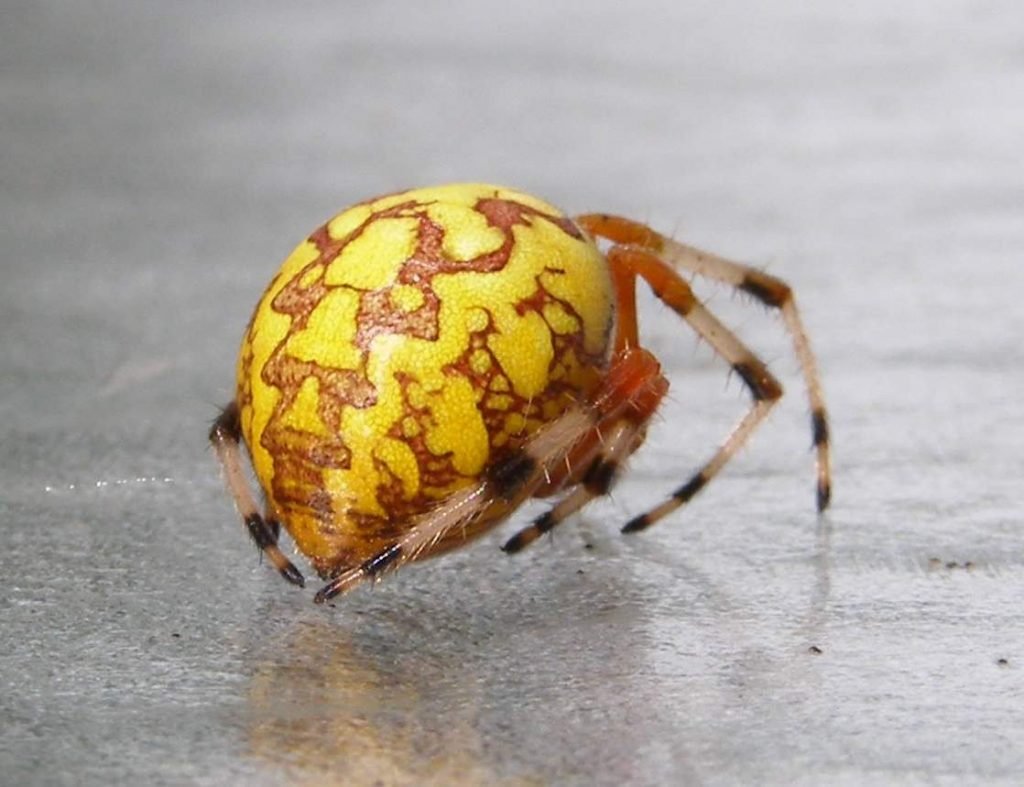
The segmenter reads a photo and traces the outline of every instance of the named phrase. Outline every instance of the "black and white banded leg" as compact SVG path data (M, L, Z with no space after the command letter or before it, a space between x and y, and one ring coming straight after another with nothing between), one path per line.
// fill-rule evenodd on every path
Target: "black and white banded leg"
M642 439L644 425L623 419L615 424L602 442L598 443L596 453L589 461L589 465L579 484L574 487L555 505L509 539L501 548L508 553L518 552L574 514L595 498L609 494L624 461L635 449Z
M685 483L674 492L668 500L631 520L623 527L623 532L635 532L646 528L687 502L712 480L747 441L783 393L782 386L763 363L709 310L699 302L689 286L659 255L641 248L617 246L608 251L608 259L613 265L626 267L648 282L656 296L674 311L731 366L749 388L753 401L752 406L709 460Z
M304 586L305 580L302 574L284 555L278 546L280 523L269 514L265 517L261 515L244 473L240 447L241 433L238 406L233 402L223 409L210 430L209 439L223 470L226 484L250 536L257 546L287 581L300 587Z
M829 505L832 493L829 421L817 364L791 288L786 282L755 268L676 241L644 225L625 218L603 214L590 214L577 217L576 221L591 233L627 247L646 249L674 267L709 279L727 284L754 297L763 304L779 311L791 340L804 378L810 405L813 444L816 454L817 477L816 498L818 510L822 511Z

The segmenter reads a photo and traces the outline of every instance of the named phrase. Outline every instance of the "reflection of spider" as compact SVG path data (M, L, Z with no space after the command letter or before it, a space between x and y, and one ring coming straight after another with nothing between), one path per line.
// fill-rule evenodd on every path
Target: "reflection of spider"
M638 276L732 366L752 394L752 407L708 462L660 504L627 522L623 532L643 530L686 502L708 483L741 447L783 393L766 366L696 299L680 271L727 283L781 312L808 386L817 459L817 500L819 511L829 503L830 478L827 418L814 359L789 286L772 276L678 243L628 219L593 213L570 220L546 203L510 189L472 184L419 189L360 203L329 221L290 255L258 304L243 341L237 372L237 393L209 432L230 490L251 536L287 580L303 586L303 576L277 547L281 523L321 576L331 580L315 597L319 603L401 564L457 547L504 520L529 497L564 493L556 505L506 542L505 551L516 552L610 489L624 460L643 442L648 421L669 387L658 362L638 341L635 287ZM246 444L267 503L262 515L244 477L239 442ZM598 250L593 237L611 242L607 254Z

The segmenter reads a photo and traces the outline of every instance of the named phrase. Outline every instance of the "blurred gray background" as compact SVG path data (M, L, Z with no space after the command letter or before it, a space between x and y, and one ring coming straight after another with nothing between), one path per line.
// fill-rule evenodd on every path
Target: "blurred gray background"
M1024 777L1024 640L1021 472L1024 307L1024 12L1011 0L834 3L656 2L241 3L7 2L0 13L0 516L5 545L0 554L0 782L7 784L446 784L1019 783ZM620 536L617 526L685 480L747 407L743 386L659 304L644 295L641 330L673 378L672 398L613 497L513 559L497 549L516 526L321 609L259 562L234 514L204 440L209 422L232 393L235 351L252 306L287 251L347 203L400 188L454 180L489 180L530 190L572 212L609 210L638 218L690 242L764 267L793 284L821 364L836 437L835 505L825 518L815 517L806 399L780 321L720 286L700 292L778 370L790 393L750 446L692 505L642 536Z

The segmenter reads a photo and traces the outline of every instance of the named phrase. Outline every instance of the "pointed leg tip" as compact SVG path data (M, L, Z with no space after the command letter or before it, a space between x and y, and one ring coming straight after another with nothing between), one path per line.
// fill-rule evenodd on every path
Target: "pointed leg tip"
M314 603L318 605L322 605L326 603L333 595L325 591L329 589L325 587L318 592L314 597Z
M280 569L280 573L288 582L301 588L305 588L305 578L301 572L292 564L288 563L284 568Z
M522 549L524 545L518 536L513 536L501 546L501 550L506 554L512 555L518 553Z
M330 601L345 592L345 588L335 579L321 587L316 594L314 598L314 603L318 605L322 605Z
M621 528L620 532L626 534L638 532L646 528L650 523L646 515L641 515L629 521Z
M817 509L819 513L824 512L829 507L831 500L831 486L828 484L820 484L817 490Z

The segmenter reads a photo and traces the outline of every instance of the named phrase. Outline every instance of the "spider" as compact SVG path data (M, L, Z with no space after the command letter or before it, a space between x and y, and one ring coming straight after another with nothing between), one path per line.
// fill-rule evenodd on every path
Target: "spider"
M507 519L527 498L562 495L554 505L504 543L505 552L516 553L612 487L625 460L643 443L649 421L669 387L659 362L639 341L635 292L638 277L732 367L752 395L751 407L707 462L659 504L627 521L622 532L642 531L686 503L712 480L748 439L782 395L782 387L765 365L695 297L682 272L729 284L782 313L808 390L817 467L817 508L823 511L830 499L829 429L819 375L790 287L777 277L672 240L635 221L601 213L569 218L542 200L511 189L484 184L453 184L388 195L356 204L321 226L287 258L255 309L240 347L235 398L215 420L209 436L240 515L257 546L289 582L304 587L304 577L277 545L282 524L326 584L314 597L319 604L409 562L457 548ZM243 441L266 500L261 510L246 480L241 448Z

